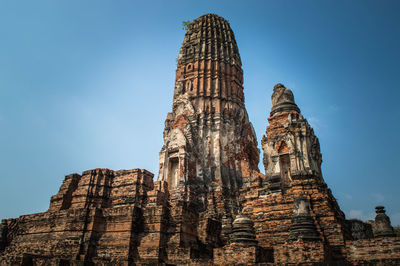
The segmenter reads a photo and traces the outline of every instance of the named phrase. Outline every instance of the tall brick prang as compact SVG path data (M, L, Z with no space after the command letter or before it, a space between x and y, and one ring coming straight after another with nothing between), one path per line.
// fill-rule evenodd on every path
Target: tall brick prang
M207 14L193 21L188 28L178 58L172 112L167 115L164 133L164 144L160 153L160 169L158 179L167 181L172 195L172 200L177 199L197 210L199 217L189 223L203 230L201 220L211 219L222 224L222 240L227 240L226 232L239 208L238 193L244 177L250 177L254 171L258 171L259 153L255 134L244 105L243 82L243 72L241 68L241 61L234 35L228 22L217 15Z

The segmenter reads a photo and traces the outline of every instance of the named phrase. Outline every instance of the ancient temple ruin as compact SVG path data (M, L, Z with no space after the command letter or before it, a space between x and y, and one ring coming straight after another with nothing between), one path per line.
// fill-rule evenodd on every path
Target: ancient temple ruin
M283 265L287 264L328 265L400 265L400 238L396 237L383 207L378 205L374 235L371 225L357 220L347 220L323 178L321 170L322 158L318 138L296 104L293 92L280 83L272 89L272 106L265 135L261 141L265 174L258 170L260 151L257 147L257 139L245 107L241 60L233 32L225 19L213 14L207 14L196 19L189 25L179 54L171 113L167 114L164 132L164 143L160 153L159 173L156 182L153 174L143 169L120 170L96 169L66 176L58 193L50 199L50 208L45 212L2 220L0 227L0 265L220 265Z

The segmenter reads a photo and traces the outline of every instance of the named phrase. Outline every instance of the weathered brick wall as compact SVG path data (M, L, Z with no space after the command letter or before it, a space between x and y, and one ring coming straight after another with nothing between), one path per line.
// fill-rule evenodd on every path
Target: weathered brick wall
M23 216L9 221L8 244L0 260L5 265L23 260L34 260L64 259L71 261L76 260L83 261L93 259L99 261L127 261L140 256L137 247L148 230L144 228L158 227L153 225L152 221L145 221L145 217L152 217L152 210L165 206L166 200L160 201L159 191L154 191L153 174L145 170L138 169L115 171L104 169L87 170L81 175L75 174L67 176L57 195L52 197L50 207L47 212ZM143 210L147 204L151 205L152 201L156 203L146 209L146 216ZM158 244L153 244L153 249L158 250ZM149 198L147 194L149 191L153 191ZM142 237L137 236L142 233Z
M152 263L165 260L168 227L170 220L168 204L168 197L169 195L167 183L164 181L156 181L154 190L148 191L148 198L146 201L146 206L142 209L143 213L143 224L136 227L134 234L137 246L136 247L136 254L134 254L134 258L139 261L142 261Z
M245 245L237 244L231 244L222 248L218 248L214 249L214 259L213 261L215 265L251 265L256 263L257 247L253 246L249 247Z
M324 184L319 183L316 179L308 179L303 180L294 180L291 187L286 190L285 193L280 192L268 193L268 185L257 184L256 181L252 187L244 189L243 193L246 193L243 199L243 206L250 215L255 224L259 244L264 247L269 247L282 244L287 241L291 224L291 220L293 212L293 203L296 196L303 194L309 198L310 202L311 212L322 240L331 246L336 246L344 248L345 238L346 232L344 215L338 208L336 201Z
M137 213L140 212L140 208L129 206L120 207L106 208L102 209L102 220L98 227L97 238L92 240L96 241L93 247L93 251L90 257L94 257L92 261L127 261L132 256L130 246L131 248L131 243L133 222L137 217Z
M286 243L282 245L276 246L274 249L274 263L280 265L292 264L299 265L297 264L308 265L306 264L313 265L318 264L322 265L327 263L327 252L322 242L295 242L291 243Z
M84 226L86 210L66 210L55 213L48 213L50 212L22 216L16 220L16 225L9 233L14 235L12 240L9 246L7 246L0 260L5 265L12 263L15 259L17 261L25 254L32 256L39 256L64 257L70 258L78 255Z
M379 238L365 239L350 241L346 243L347 256L347 260L354 265L364 265L367 263L378 265L400 265L400 237L387 237L385 238Z
M154 185L152 180L153 174L144 169L137 169L114 171L107 169L95 169L82 172L82 175L76 174L71 174L66 177L58 193L51 198L49 211L54 211L66 209L76 209L88 207L93 207L104 208L121 205L132 204L140 204L142 196L148 191L152 189Z

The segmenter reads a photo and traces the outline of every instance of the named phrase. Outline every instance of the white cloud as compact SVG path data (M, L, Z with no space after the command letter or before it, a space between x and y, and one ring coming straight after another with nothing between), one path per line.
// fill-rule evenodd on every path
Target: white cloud
M376 203L382 203L385 199L385 198L382 194L378 193L373 193L372 196L374 199Z
M346 194L343 196L347 199L352 200L353 199L352 195L348 194Z
M340 111L341 109L341 107L337 105L333 104L335 105L331 105L328 107L329 111L334 112Z
M390 216L392 226L396 226L400 225L400 213L395 213Z
M360 210L350 210L349 214L349 218L354 219L363 219L361 218L362 216L362 211Z
M372 220L375 218L374 213L372 212L365 214L364 213L362 210L350 210L348 215L348 219L358 219L363 221Z
M309 123L313 128L318 130L319 128L319 123L320 125L319 121L320 122L318 118L314 117L310 117L307 119Z

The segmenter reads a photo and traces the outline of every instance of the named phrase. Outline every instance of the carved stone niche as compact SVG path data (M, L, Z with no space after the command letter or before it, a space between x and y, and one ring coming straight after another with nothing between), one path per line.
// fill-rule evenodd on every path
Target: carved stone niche
M395 236L395 234L392 225L391 227L391 222L389 217L385 214L384 206L377 206L376 208L376 212L377 214L375 218L375 237L391 237Z
M317 241L321 240L315 225L314 220L310 213L309 206L309 201L305 196L301 195L301 196L294 198L294 205L292 219L292 224L290 228L289 241L299 241L297 240L306 241Z
M281 176L281 180L282 188L286 189L284 188L290 187L291 181L291 175L290 162L290 158L288 153L284 153L286 154L280 154L279 157L280 170Z
M273 161L279 168L275 166L275 171L274 175L273 175L268 178L269 186L270 191L280 191L284 192L288 188L291 186L292 179L291 174L291 165L290 154L289 149L285 141L282 140L277 146L276 152L278 153L274 156Z
M180 178L179 173L179 154L178 150L173 150L175 151L169 151L168 156L167 174L167 178L168 186L171 190L176 188L178 186Z

